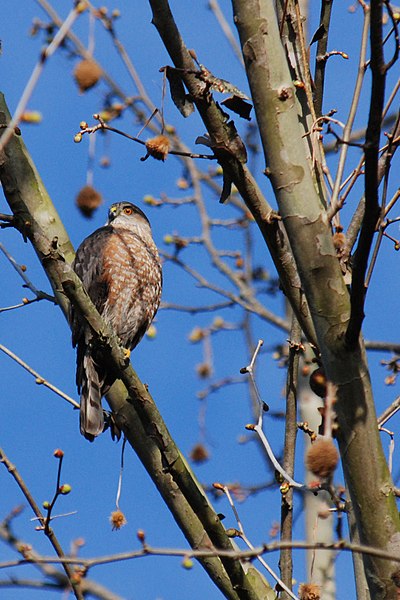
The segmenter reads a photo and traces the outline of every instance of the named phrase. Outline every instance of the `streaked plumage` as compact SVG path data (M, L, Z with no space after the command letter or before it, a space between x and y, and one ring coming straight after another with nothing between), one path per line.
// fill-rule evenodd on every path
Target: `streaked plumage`
M106 225L97 230L84 240L77 250L73 268L82 281L85 288L100 314L119 337L124 348L132 349L139 343L152 321L158 308L161 294L162 278L161 266L158 252L152 237L150 225L144 213L136 206L126 201L110 206L108 221ZM80 421L81 433L91 440L103 430L104 423L101 398L107 391L115 379L93 356L92 334L89 326L72 309L71 316L73 346L77 346L77 370L76 379L81 398Z

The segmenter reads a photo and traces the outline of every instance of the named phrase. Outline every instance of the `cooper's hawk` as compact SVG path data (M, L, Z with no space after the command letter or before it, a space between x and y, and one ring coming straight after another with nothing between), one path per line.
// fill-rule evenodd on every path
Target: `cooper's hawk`
M109 210L107 224L97 230L84 240L77 250L73 268L79 277L98 311L119 337L124 348L132 349L139 343L152 321L159 306L162 282L161 264L148 219L138 207L128 202L112 204ZM115 376L108 372L98 359L93 343L93 336L89 325L72 309L71 314L72 336L73 345L77 347L77 363L76 382L81 395L80 406L80 428L83 435L90 439L102 432L104 423L101 399L115 380Z

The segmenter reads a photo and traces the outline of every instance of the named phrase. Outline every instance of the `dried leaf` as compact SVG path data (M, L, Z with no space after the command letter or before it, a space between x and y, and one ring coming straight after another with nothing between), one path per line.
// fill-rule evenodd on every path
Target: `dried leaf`
M231 156L235 156L239 161L243 163L247 162L247 152L244 144L237 132L235 127L233 121L225 122L225 130L226 136L218 140L212 141L207 134L197 137L195 141L196 144L201 144L213 149L214 152L218 153L226 153Z
M206 134L202 136L198 136L195 141L195 144L198 145L203 145L207 147L212 148L212 144L208 134Z
M212 74L204 65L200 65L200 71L195 75L200 79L206 83L211 90L217 91L221 93L228 93L243 99L249 100L249 97L235 86L228 81L217 77Z
M321 39L325 35L326 31L324 24L321 24L317 29L313 35L313 36L310 42L310 46Z
M251 120L250 113L253 107L249 102L247 102L242 98L238 96L234 95L221 102L225 107L239 115L242 118L249 120Z
M224 203L229 197L231 193L232 185L233 182L231 178L226 172L224 169L223 174L223 186L219 202Z
M168 80L170 87L171 97L175 105L181 113L185 118L192 114L194 110L194 105L187 95L183 84L181 75L176 69L167 66L159 70L165 70L166 76Z

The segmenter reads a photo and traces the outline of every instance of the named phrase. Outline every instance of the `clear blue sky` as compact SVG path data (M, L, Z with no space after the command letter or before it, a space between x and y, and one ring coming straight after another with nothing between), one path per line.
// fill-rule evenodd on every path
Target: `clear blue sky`
M87 541L81 553L89 557L137 548L136 531L144 528L150 545L164 547L185 547L186 543L136 456L127 451L121 504L129 523L119 532L112 532L107 519L115 504L121 449L106 433L90 445L79 435L78 416L69 405L43 387L7 357L0 352L2 416L0 426L0 445L19 469L39 504L52 496L58 462L51 455L58 446L65 451L63 480L73 485L73 492L59 501L56 513L78 510L78 514L55 521L56 532L68 553L70 541L81 536ZM107 89L103 83L85 95L79 95L71 75L75 62L62 51L49 61L28 107L43 114L41 125L22 125L23 137L75 247L106 219L107 204L121 200L133 201L144 209L152 222L154 236L161 249L170 250L163 242L164 234L176 232L184 236L197 236L201 232L193 208L147 208L143 203L144 195L182 197L189 192L177 189L176 180L183 175L179 162L170 157L164 164L150 159L140 163L144 148L117 136L97 139L97 158L107 152L112 160L109 170L95 166L94 183L105 201L92 220L84 220L74 205L75 196L86 180L88 140L77 145L72 142L81 120L91 121L91 115L100 109ZM201 345L190 345L186 339L194 325L207 326L214 317L208 314L192 316L162 309L157 316L155 340L144 340L131 358L142 380L146 382L181 450L187 454L199 438L199 401L195 394L207 384L196 377L195 365L203 361ZM245 385L230 386L208 398L206 417L207 446L211 454L210 462L194 468L201 482L225 481L253 485L271 480L271 474L254 443L238 444L252 415ZM0 314L0 341L50 381L77 400L75 385L75 353L71 347L68 327L59 309L44 301L25 308ZM149 558L94 569L90 575L126 599L211 600L222 597L199 565L186 572L176 558ZM1 87L13 112L40 53L42 38L28 36L33 17L47 18L36 2L27 0L9 1L3 2L1 35L3 51L0 61ZM170 3L187 46L195 48L199 60L219 76L247 91L246 77L221 34L206 1L184 2L177 0ZM162 85L159 67L171 63L152 23L150 9L145 1L123 5L117 30L154 103L159 105ZM351 59L332 58L329 64L325 109L338 108L338 119L345 121L352 92L352 75L357 64L362 14L349 15L347 6L334 5L334 25L329 48L346 51ZM369 293L365 328L366 338L398 341L398 270L390 245L386 243ZM264 338L266 351L259 360L259 384L264 399L276 412L284 409L282 390L285 377L272 358L272 346L286 341L286 335L256 318L253 325L254 338ZM238 505L247 535L255 545L269 540L271 526L279 517L279 492L263 492ZM215 372L212 381L237 375L248 360L242 338L233 331L214 337ZM193 280L169 264L165 265L163 301L194 305L217 301L217 297L195 287ZM19 264L26 264L28 276L37 288L50 292L49 284L30 246L22 242L19 233L7 229L0 232L0 239ZM95 56L129 95L137 93L106 36L97 24ZM14 305L27 294L17 274L0 253L1 282L0 307ZM174 124L188 146L196 151L195 140L205 129L196 115L184 121L168 99L165 113L167 123ZM53 553L43 534L35 532L28 507L15 522L15 532L45 555ZM24 499L4 468L0 472L0 519ZM374 353L370 360L380 412L399 390L382 386L385 370L378 362L387 356ZM0 589L0 597L16 600L35 597L60 598L59 593ZM283 424L266 418L266 430L278 455L282 448ZM207 205L214 218L225 219L237 214L208 193ZM338 559L347 579L338 591L337 600L349 599L350 556ZM88 20L85 14L73 28L86 45L88 37ZM257 261L275 274L260 240L256 244ZM186 255L200 269L208 268L201 252L194 247ZM237 526L226 502L220 499L215 508L227 515L226 526ZM135 135L140 127L127 116L116 125ZM7 576L32 576L33 569L11 569L0 573L0 580ZM296 553L295 579L304 581L304 560ZM225 234L221 243L225 249L236 249L237 239ZM60 15L66 17L71 3L63 0L54 3ZM236 324L242 313L228 309L220 315ZM267 305L281 315L285 314L281 299L274 299ZM0 547L0 562L15 556L3 543ZM221 285L224 279L214 270L206 270L210 280ZM295 538L302 539L304 534L301 516L296 521ZM266 558L277 570L278 554ZM309 31L316 27L318 18L313 14ZM220 1L230 17L229 1ZM299 517L302 502L298 498L295 513ZM7 204L1 200L0 212L7 212ZM297 467L301 478L301 456Z

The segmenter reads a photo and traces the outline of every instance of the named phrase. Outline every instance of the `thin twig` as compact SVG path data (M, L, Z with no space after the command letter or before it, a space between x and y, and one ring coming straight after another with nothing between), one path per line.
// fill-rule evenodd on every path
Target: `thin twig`
M381 213L380 218L376 226L378 230L378 235L365 279L365 288L367 289L369 286L373 271L377 261L379 250L380 249L385 230L385 224L383 220L383 215L385 214L385 210L389 181L389 175L391 164L395 149L393 142L393 136L389 135L389 140L388 147L385 153L384 181L382 194ZM400 112L394 129L397 130L400 123Z
M259 412L258 421L256 425L251 424L246 426L246 429L254 431L257 433L267 453L270 460L274 467L291 486L299 489L304 488L304 484L296 482L285 470L280 464L276 458L268 441L268 440L263 431L263 414L266 409L268 410L268 406L262 399L254 378L252 375L254 363L256 359L263 342L262 340L259 340L251 361L249 365L240 370L241 374L249 373L253 385L259 402Z
M354 543L342 539L335 542L310 542L298 540L288 541L276 541L257 546L250 550L224 549L204 549L196 550L184 548L165 548L153 547L147 544L145 548L111 555L107 555L89 558L67 556L62 558L44 556L35 558L35 564L51 564L80 565L87 569L97 566L141 558L148 556L188 557L195 558L228 557L233 559L250 560L267 553L275 552L284 548L333 551L341 552L345 551L375 557L393 562L400 563L400 556L394 552ZM4 569L32 563L32 559L26 558L0 562L0 569Z
M212 383L206 388L197 392L197 397L201 400L203 400L213 393L217 392L222 388L231 385L239 384L243 383L243 379L236 378L232 377L226 377Z
M294 4L297 24L301 55L301 63L303 67L303 75L308 105L313 121L316 121L317 117L314 106L310 71L303 26L303 20L301 15L299 2L298 0L294 0Z
M35 515L38 519L45 533L58 556L67 576L71 586L71 588L77 600L84 600L83 596L80 589L80 585L74 582L73 577L73 572L70 567L63 559L66 558L61 546L54 532L50 527L46 526L46 518L45 518L16 467L8 458L2 449L0 447L0 462L3 463L16 482L21 491L25 497Z
M93 118L99 121L99 124L92 127L82 127L79 133L75 137L76 141L80 140L79 135L88 134L92 134L100 130L110 131L142 145L146 146L146 142L137 137L130 135L123 131L111 126L104 122L104 121L99 114L94 114ZM186 152L171 149L168 154L195 159L200 159L217 160L217 157L214 155Z
M231 300L227 301L208 305L200 306L188 306L175 303L171 302L162 302L159 309L172 310L176 310L180 312L185 312L193 314L196 314L204 312L213 312L234 306L234 302Z
M124 456L126 444L126 437L124 436L122 445L121 450L121 455L120 468L118 481L118 485L116 499L116 507L119 511L120 507L119 504L122 488L122 484L124 468Z
M250 429L256 431L260 438L266 451L274 467L291 486L300 489L305 488L304 484L297 482L291 477L286 472L277 460L273 453L272 449L262 429L262 423L258 422L255 426L254 424Z
M141 100L146 106L150 112L156 114L157 109L147 93L145 88L142 83L137 71L130 57L121 41L119 39L116 32L114 21L108 17L102 15L98 16L98 9L88 0L87 0L91 13L92 14L96 14L104 26L107 32L110 34L115 47L121 58L130 76L136 87ZM159 114L158 116L161 125L161 118Z
M398 396L388 408L379 416L377 421L379 426L381 427L400 410L400 396Z
M333 3L329 0L322 0L321 5L320 18L319 25L325 28L322 36L318 41L316 55L314 78L315 89L314 96L314 106L317 117L322 115L324 87L326 63L326 60L318 60L319 57L325 54L327 50L329 30L332 6Z
M265 308L266 307L253 296L251 299L250 294L246 294L245 300L242 295L232 293L211 283L197 271L182 261L179 257L162 252L159 252L163 257L177 265L194 278L202 288L209 289L241 306L247 310L251 311L258 315L262 318L273 324L284 331L288 331L290 326L285 319L282 318Z
M213 13L217 21L220 26L223 33L227 39L234 53L240 62L242 66L244 66L244 62L241 50L233 33L231 28L222 11L219 5L218 0L209 0L208 4L210 9Z
M294 467L297 429L297 395L299 363L300 359L301 328L297 319L293 314L290 338L286 388L285 434L284 446L283 467L288 474L293 477L294 473ZM281 489L282 498L281 503L281 540L291 540L293 532L293 489L286 485L287 489ZM280 567L281 577L287 586L292 590L293 572L293 563L292 550L289 548L281 550L279 563Z
M42 291L37 289L34 285L29 279L25 273L23 268L19 265L17 263L13 256L8 252L4 245L0 241L0 249L9 261L10 263L24 281L24 287L30 289L35 296L37 301L44 299L52 302L56 304L56 298ZM34 301L33 300L29 300L31 301L21 303L25 305Z
M43 72L45 64L58 48L68 33L77 17L80 13L76 5L70 12L66 19L62 24L51 42L43 51L26 85L23 93L19 101L15 112L0 141L0 152L3 151L9 141L14 134L15 129L18 125L37 84Z
M0 350L10 357L33 376L34 376L38 385L42 385L46 387L58 395L71 404L75 408L79 408L79 403L77 402L58 388L49 382L39 374L19 357L7 348L4 345L0 344Z
M341 205L338 200L342 178L345 166L348 148L351 140L351 133L354 121L358 108L363 83L365 74L365 68L366 54L368 46L368 34L370 22L370 13L369 9L365 9L362 35L357 77L348 119L343 132L343 143L341 148L338 167L331 199L331 206L328 215L330 219L340 209Z
M229 490L228 486L223 486L223 490L227 498L236 519L238 525L239 531L239 536L244 542L250 550L254 550L254 547L249 540L246 535L237 510ZM291 599L298 600L298 598L285 583L273 570L268 564L261 556L256 556L257 560L262 564L267 571L275 580L278 584L289 596Z

